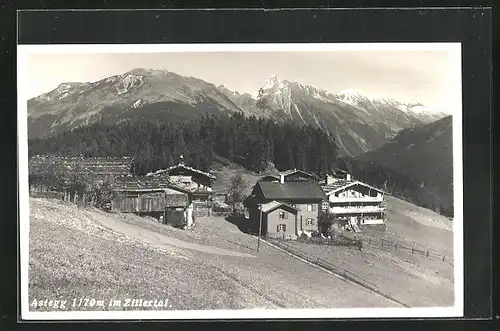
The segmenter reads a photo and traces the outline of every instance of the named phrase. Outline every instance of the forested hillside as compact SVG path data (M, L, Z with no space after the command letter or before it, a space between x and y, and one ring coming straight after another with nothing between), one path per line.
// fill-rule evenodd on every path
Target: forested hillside
M178 162L182 153L185 163L203 170L210 170L214 152L251 170L260 173L273 164L278 170L293 168L303 169L321 175L332 169L338 153L333 137L312 126L300 126L284 123L276 123L272 120L245 116L241 114L234 115L206 116L177 125L170 123L132 123L125 121L113 126L98 124L68 131L46 139L33 139L29 141L29 156L42 154L68 156L84 155L89 157L102 156L133 156L135 160L134 170L138 175L164 168Z
M337 167L346 170L352 174L354 179L362 181L374 186L382 189L392 195L412 203L432 210L443 215L450 217L454 216L453 199L447 194L441 194L442 190L437 190L435 186L424 185L421 180L411 175L402 173L390 168L371 161L365 161L352 158L342 158L337 160Z

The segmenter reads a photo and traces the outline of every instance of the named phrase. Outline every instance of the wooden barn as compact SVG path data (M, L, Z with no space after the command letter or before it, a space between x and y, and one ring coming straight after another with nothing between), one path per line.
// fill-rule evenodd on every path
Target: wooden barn
M36 196L37 194L52 193L64 193L72 191L67 182L74 176L83 176L91 178L96 181L107 178L120 178L130 176L130 172L133 164L133 158L129 157L97 157L87 158L82 156L70 157L63 157L38 155L30 157L28 161L29 177L29 186L30 194Z
M193 205L193 212L196 217L210 216L212 208L212 198L214 194L212 186L216 178L215 176L207 172L184 165L182 162L174 166L151 173L147 174L146 177L166 182L167 181L178 187L188 191Z
M158 181L152 178L144 177L132 177L122 179L117 181L115 190L117 194L113 199L111 203L111 211L117 212L134 213L140 215L153 217L164 223L176 226L181 226L185 225L190 226L193 224L193 207L192 198L189 191L169 183Z

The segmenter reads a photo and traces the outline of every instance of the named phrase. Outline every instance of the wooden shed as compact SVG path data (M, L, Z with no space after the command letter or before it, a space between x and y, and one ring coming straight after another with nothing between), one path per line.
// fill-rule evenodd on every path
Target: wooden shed
M145 215L154 217L168 224L170 219L176 224L180 222L188 224L192 223L192 211L190 214L188 209L192 209L192 205L189 192L181 188L176 187L172 184L160 182L145 178L140 177L136 178L129 178L118 181L116 188L115 187L116 194L111 203L111 210L116 212L135 213L139 215ZM178 217L179 212L182 212L184 216Z

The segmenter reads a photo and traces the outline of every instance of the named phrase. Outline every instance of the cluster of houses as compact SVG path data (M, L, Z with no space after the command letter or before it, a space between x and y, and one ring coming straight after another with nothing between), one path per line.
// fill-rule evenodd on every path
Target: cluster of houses
M276 176L265 176L257 182L246 202L250 210L250 218L253 223L253 229L257 228L257 222L262 234L267 237L294 238L303 234L310 235L318 230L318 222L322 212L333 214L337 220L343 219L346 228L357 232L364 226L373 226L385 228L385 207L383 203L384 192L359 181L353 180L350 174L341 171L322 179L301 170L291 170L280 173Z
M252 229L261 229L261 234L268 237L295 238L303 234L309 235L318 230L320 216L322 212L334 214L336 219L343 219L346 227L353 231L359 231L362 226L376 226L385 227L384 192L352 178L348 173L340 171L322 178L301 170L295 169L261 177L255 184L245 203L248 213L246 221ZM92 171L98 171L110 164L115 165L107 170L115 175L114 197L110 204L111 211L118 212L133 213L155 217L163 223L179 226L193 226L195 218L210 215L215 198L212 186L216 179L214 175L188 166L181 161L176 165L142 176L133 176L130 171L131 158L121 158L104 162L95 157L93 162L88 162L88 168ZM90 164L102 164L96 167Z

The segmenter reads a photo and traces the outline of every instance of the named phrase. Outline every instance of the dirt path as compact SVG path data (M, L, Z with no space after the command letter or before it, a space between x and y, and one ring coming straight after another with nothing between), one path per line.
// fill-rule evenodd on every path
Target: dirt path
M242 257L252 258L256 257L250 254L240 253L213 246L203 245L189 242L177 239L139 227L138 227L122 222L111 217L101 216L97 217L92 217L100 224L122 234L142 241L160 248L167 248L173 246L179 248L193 250L205 253L237 257Z

